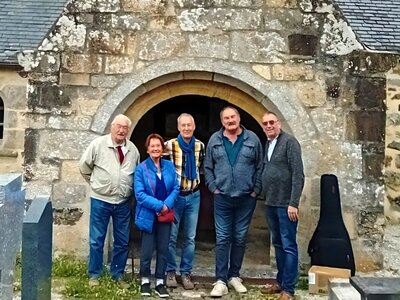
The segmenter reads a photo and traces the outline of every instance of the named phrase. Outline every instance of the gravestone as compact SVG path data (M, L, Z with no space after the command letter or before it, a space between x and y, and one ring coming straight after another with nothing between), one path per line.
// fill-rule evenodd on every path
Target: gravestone
M350 277L350 282L354 287L361 295L361 300L400 300L400 278L388 277Z
M51 279L52 257L52 235L53 217L52 206L48 196L41 196L34 199L26 214L23 225L22 238L22 293L21 291L22 300L51 300Z
M0 174L0 299L5 300L13 299L13 286L15 269L16 255L20 251L23 219L24 215L24 210L25 190L21 190L22 184L22 175L16 173Z

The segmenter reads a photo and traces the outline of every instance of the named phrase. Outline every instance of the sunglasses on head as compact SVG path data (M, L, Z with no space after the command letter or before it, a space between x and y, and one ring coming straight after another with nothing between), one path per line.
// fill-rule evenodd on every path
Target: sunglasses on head
M268 125L272 125L271 126L278 122L280 120L272 120L268 121L265 121L261 123L266 126Z

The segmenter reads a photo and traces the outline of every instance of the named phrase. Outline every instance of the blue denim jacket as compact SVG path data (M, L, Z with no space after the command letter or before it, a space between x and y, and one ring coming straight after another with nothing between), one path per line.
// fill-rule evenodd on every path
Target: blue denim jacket
M258 196L261 191L261 182L263 150L260 140L255 133L242 127L244 136L244 140L243 145L238 154L235 165L231 167L223 142L223 128L212 135L208 142L204 164L205 181L209 189L212 193L218 188L222 194L232 197L237 197L255 192Z
M155 198L156 175L157 169L150 157L137 166L134 177L134 187L136 199L135 220L135 225L141 230L150 233L152 232L154 221L157 213L161 211L164 203L170 209L174 208L174 203L179 193L179 185L174 166L172 162L161 158L161 173L165 183L168 196L163 202Z

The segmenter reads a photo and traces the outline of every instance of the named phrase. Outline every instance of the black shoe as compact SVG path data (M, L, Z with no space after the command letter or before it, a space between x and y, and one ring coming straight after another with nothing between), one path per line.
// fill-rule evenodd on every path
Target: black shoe
M163 284L160 284L156 286L155 291L158 295L159 297L164 298L169 297L169 294L166 288Z
M142 296L150 296L151 294L150 283L146 283L141 285L140 292Z

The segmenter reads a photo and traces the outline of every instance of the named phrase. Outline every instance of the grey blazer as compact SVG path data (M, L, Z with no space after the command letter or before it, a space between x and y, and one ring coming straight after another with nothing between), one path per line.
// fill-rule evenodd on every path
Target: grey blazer
M286 207L289 205L298 208L301 194L304 186L304 175L302 158L300 145L296 138L282 131L281 131L269 162L268 159L268 153L269 141L266 142L263 162L262 183L263 196L265 197L265 204L267 205L279 207Z

